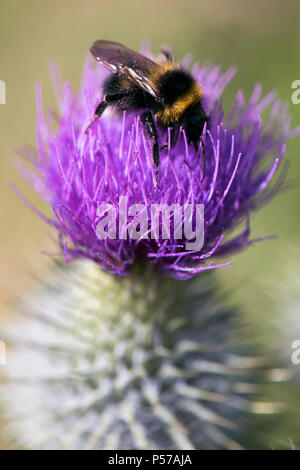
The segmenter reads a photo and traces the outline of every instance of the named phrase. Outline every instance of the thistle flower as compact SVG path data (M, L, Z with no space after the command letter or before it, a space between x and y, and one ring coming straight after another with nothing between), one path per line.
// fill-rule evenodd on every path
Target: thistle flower
M211 116L209 126L204 129L203 144L196 153L182 130L175 144L162 153L159 170L159 187L155 186L155 172L150 144L145 136L138 116L124 114L121 118L106 112L85 134L101 95L101 86L106 72L87 59L80 88L75 95L67 83L63 90L56 67L51 69L60 115L42 111L41 88L37 87L37 149L25 152L34 172L25 163L23 170L33 187L53 209L53 217L49 219L35 209L39 215L57 230L66 261L78 259L70 265L58 264L49 279L21 303L16 313L22 314L19 325L7 326L1 337L13 346L6 370L7 379L0 396L7 426L5 441L16 440L25 448L84 449L183 449L240 448L247 421L246 415L251 412L270 413L276 411L276 406L256 401L257 387L262 379L259 369L261 361L246 356L251 348L235 330L235 309L227 308L219 294L211 274L195 277L197 273L217 267L206 260L242 249L250 244L249 214L270 199L280 187L286 173L286 165L280 170L287 140L300 132L300 128L290 131L286 110L273 93L260 100L261 88L257 85L247 105L240 91L230 111L225 117L220 99L224 89L235 73L232 68L222 76L218 67L193 65L192 74L202 85L205 97L205 112ZM153 237L146 237L153 229L152 220L137 239L123 236L124 225L118 237L102 239L97 229L101 217L97 209L103 204L112 204L119 224L123 214L119 204L125 196L128 206L143 205L148 213L154 204L193 206L188 220L195 226L197 204L204 204L204 242L202 248L185 249L190 237L177 238L178 221L172 217L169 238L163 236L163 221ZM247 225L239 235L231 237L227 234L243 220ZM137 222L134 214L126 221L125 232ZM169 140L169 133L159 130L160 144ZM206 173L203 181L203 147L206 155ZM268 119L263 122L261 115L271 105ZM181 66L189 66L186 58Z
M56 67L52 67L52 76L59 109L59 117L48 111L45 116L42 109L41 88L37 86L37 155L30 151L27 156L36 171L32 172L25 166L24 172L35 189L53 208L53 219L43 218L59 231L59 242L67 260L84 257L95 261L110 273L129 274L136 260L147 259L161 270L181 279L190 277L204 270L218 267L208 259L235 252L251 244L249 218L250 212L259 208L272 198L283 182L287 169L287 164L281 165L286 148L286 141L300 132L300 128L289 130L290 119L285 106L279 102L273 92L261 99L261 85L256 85L248 104L240 90L229 113L224 114L221 99L223 91L236 72L232 68L222 75L218 67L194 64L190 71L203 88L206 112L210 117L210 125L203 130L203 145L197 151L187 143L185 132L181 131L176 143L161 154L159 173L159 188L155 187L155 174L150 143L145 136L138 116L124 114L121 118L107 112L85 133L96 107L102 98L101 85L107 73L100 65L93 66L90 57L85 64L81 86L77 93L73 93L69 83L62 87ZM171 228L168 239L162 236L162 227L152 235L151 219L140 231L136 239L122 237L119 230L115 238L98 239L97 226L100 219L96 208L105 203L113 206L118 222L121 218L119 203L125 197L129 207L138 204L143 205L149 215L151 207L156 204L192 206L191 224L195 224L195 208L197 204L204 204L204 240L201 249L187 249L185 237L175 238L175 219L171 217ZM239 234L229 237L229 232L242 222L246 223ZM168 142L169 133L159 130L160 144ZM125 232L137 219L132 216L126 219ZM203 148L206 156L206 173L203 181ZM263 121L261 115L270 107L268 118ZM187 60L183 60L182 67L187 67ZM53 132L53 119L57 128Z
M16 311L15 323L5 328L0 337L12 345L6 370L7 376L5 385L1 389L1 401L6 424L6 440L16 439L20 446L32 449L240 449L248 418L253 413L270 413L276 410L276 405L259 401L260 391L259 385L266 377L264 359L247 356L252 351L237 330L234 309L225 306L223 297L219 294L211 274L195 277L184 282L165 276L160 278L151 266L137 268L131 276L119 278L106 273L94 262L81 260L68 265L58 265L47 279L36 287Z

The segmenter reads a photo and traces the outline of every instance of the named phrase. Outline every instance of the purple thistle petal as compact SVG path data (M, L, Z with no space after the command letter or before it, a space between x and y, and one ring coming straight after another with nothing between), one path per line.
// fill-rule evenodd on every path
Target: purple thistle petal
M176 142L171 147L170 130L159 130L159 144L168 143L167 149L161 152L159 172L159 188L155 188L155 169L153 164L151 143L144 133L139 116L124 112L123 116L117 116L109 110L84 133L102 96L101 85L108 72L88 57L84 67L80 90L74 94L69 83L62 85L57 65L51 64L51 78L60 114L59 119L54 113L43 110L40 85L36 91L37 100L36 155L31 149L27 149L27 159L33 170L22 168L22 172L32 186L53 208L53 220L41 214L25 199L26 204L59 232L59 243L66 262L79 257L91 258L109 272L124 275L129 274L132 266L137 260L144 259L177 278L184 279L206 270L228 265L229 263L219 265L207 264L207 259L236 252L254 242L250 237L249 212L258 208L270 200L279 189L286 175L287 165L281 165L288 140L300 134L300 127L290 130L290 118L285 107L272 92L261 98L262 88L257 84L247 104L241 90L237 93L231 110L225 115L220 99L224 90L237 71L232 68L222 75L218 66L194 64L190 71L204 90L203 106L210 115L210 125L203 130L206 165L206 174L203 182L203 145L197 151L187 141L185 133L182 129ZM118 223L120 218L119 201L121 196L128 197L128 206L141 203L149 214L153 204L182 205L204 205L204 246L200 249L185 250L186 238L177 239L174 235L175 220L171 218L171 239L161 238L162 223L153 239L150 224L135 240L128 237L102 240L97 235L97 208L104 203L110 204L116 209ZM230 238L227 232L246 220L246 226L239 235ZM138 215L127 218L124 229L132 228ZM182 67L189 68L192 59L188 57L182 61ZM264 122L260 115L268 109L269 113ZM194 222L194 210L189 218ZM143 53L150 55L148 46Z

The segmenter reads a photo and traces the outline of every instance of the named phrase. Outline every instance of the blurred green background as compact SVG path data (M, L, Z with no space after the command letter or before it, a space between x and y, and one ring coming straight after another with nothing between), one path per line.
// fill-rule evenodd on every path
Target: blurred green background
M292 82L300 78L300 2L296 0L201 0L166 0L162 1L124 0L53 0L49 3L38 0L0 0L0 79L5 81L7 89L7 103L0 106L1 156L0 160L1 230L0 259L0 296L3 304L9 302L24 291L30 277L30 271L43 270L49 261L48 257L41 255L41 249L53 249L45 224L31 213L15 195L10 187L10 182L15 182L38 207L43 208L39 200L21 179L14 164L16 149L25 143L35 144L35 82L42 82L44 103L55 106L48 76L48 63L51 58L57 58L64 81L70 81L75 89L80 81L83 62L91 44L95 39L104 38L122 42L137 50L142 40L149 39L156 53L164 42L171 44L178 60L189 51L198 60L219 63L224 71L231 65L236 65L239 71L227 90L225 96L225 108L229 106L237 90L242 88L248 98L255 82L261 82L265 93L275 88L281 99L290 103L293 126L300 125L300 105L291 104ZM294 183L293 188L277 196L268 206L252 217L252 237L278 234L277 239L255 245L233 259L233 266L220 271L218 275L234 301L242 302L246 325L254 319L261 329L257 336L258 341L280 342L277 323L283 315L287 293L285 289L300 260L299 249L300 223L299 219L300 177L300 137L288 143L287 156L290 161L289 180ZM293 330L300 334L299 319L295 313Z

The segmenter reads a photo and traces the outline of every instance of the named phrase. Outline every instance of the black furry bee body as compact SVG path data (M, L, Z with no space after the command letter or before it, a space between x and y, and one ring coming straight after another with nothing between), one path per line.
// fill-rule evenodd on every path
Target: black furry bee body
M104 82L103 89L104 99L96 108L94 121L99 118L108 106L113 106L120 111L135 111L141 113L141 119L146 133L153 143L153 159L156 169L156 181L158 177L159 159L160 150L156 123L163 128L171 127L172 140L176 139L180 126L185 130L188 141L197 148L202 135L204 124L210 120L204 110L202 104L203 91L201 87L188 72L182 69L174 62L173 58L169 52L163 51L166 60L162 62L155 62L144 56L118 43L104 40L97 40L91 48L91 52L96 59L113 73Z

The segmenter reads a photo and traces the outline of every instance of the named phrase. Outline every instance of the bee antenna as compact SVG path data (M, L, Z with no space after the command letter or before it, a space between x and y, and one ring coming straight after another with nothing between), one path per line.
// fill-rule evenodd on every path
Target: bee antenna
M158 182L159 170L157 166L155 169L155 188L156 188L160 189L159 188Z
M161 52L165 57L165 59L169 62L174 62L174 56L171 51L169 47L167 46L165 46L161 48Z

